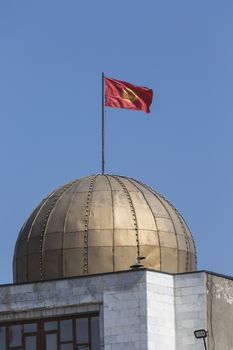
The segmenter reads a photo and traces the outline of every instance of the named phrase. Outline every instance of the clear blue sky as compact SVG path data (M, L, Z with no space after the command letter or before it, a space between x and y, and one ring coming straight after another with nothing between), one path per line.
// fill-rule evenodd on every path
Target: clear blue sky
M0 283L12 282L12 260L14 245L21 226L32 210L45 195L61 184L78 177L101 172L101 71L114 78L153 88L155 95L150 115L136 111L107 108L106 113L106 172L130 176L149 184L173 202L186 219L193 233L197 246L199 268L233 275L233 227L232 222L233 200L233 136L233 0L175 0L91 1L65 0L33 1L3 0L0 4L0 114L1 183L0 220L1 229L0 254Z

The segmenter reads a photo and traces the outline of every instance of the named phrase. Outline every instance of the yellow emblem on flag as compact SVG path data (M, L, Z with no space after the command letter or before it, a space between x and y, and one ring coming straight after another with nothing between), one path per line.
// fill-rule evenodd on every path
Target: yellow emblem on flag
M137 99L138 98L134 91L133 91L129 88L128 87L124 87L123 91L122 96L123 99L128 101L132 103L134 103Z

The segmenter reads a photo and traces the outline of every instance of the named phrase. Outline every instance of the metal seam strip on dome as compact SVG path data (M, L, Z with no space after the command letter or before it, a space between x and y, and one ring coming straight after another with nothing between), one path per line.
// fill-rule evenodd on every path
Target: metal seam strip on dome
M29 219L27 219L24 223L18 235L15 245L13 259L13 269L14 275L13 277L17 279L18 278L17 275L18 274L17 269L18 271L17 267L16 258L17 260L16 255L16 254L18 247L18 245L20 240L21 234L23 231Z
M62 275L65 276L65 271L64 254L64 242L66 229L67 219L69 214L69 210L73 201L74 198L77 192L77 188L76 189L71 197L70 201L68 205L68 206L64 220L63 230L62 239ZM82 184L83 177L76 182L76 184L79 189L81 182Z
M46 216L42 226L42 230L40 236L40 275L42 281L43 279L43 255L44 241L44 237L46 233L47 223L48 225L49 218L52 212L55 207L57 202L69 188L71 188L78 180L72 181L74 182L69 183L61 188L59 192L55 191L55 197L49 208Z
M188 226L185 220L182 215L176 208L168 199L167 201L175 211L177 214L182 223L182 227L183 227L187 236L188 243L190 250L191 253L190 243L189 242L189 238L186 232L186 229L183 223L184 222L187 227L188 227ZM190 236L191 234L192 241L194 245L195 260L197 264L197 258L195 242L193 238L192 232L189 229ZM190 268L191 266L191 261L190 263ZM161 197L165 197L163 196L161 195ZM164 198L165 200L167 199L165 198Z
M53 196L56 191L54 191L51 193L43 200L42 201L35 210L38 208L38 212L36 214L34 219L33 220L29 230L27 238L27 242L26 251L27 251L26 258L26 279L28 282L29 278L29 263L28 259L29 253L28 254L29 245L29 241L31 236L32 230L36 221L42 210L47 203L49 199Z
M36 221L36 220L41 212L42 209L46 204L50 197L49 195L48 197L46 197L43 203L39 209L30 227L30 228L27 239L26 252L27 250L26 259L26 279L28 282L29 278L29 261L28 257L29 255L28 249L29 251L29 242L31 235L33 227Z
M176 213L180 222L182 228L184 233L186 243L187 253L186 267L186 271L188 270L189 252L189 250L191 255L191 249L189 241L189 238L185 228L184 223L185 223L188 228L188 226L186 222L183 217L172 203L166 198L161 194L157 192L149 186L137 180L131 179L133 180L144 186L149 190L156 195L156 197L160 196L166 202L171 206ZM197 264L197 262L196 248L195 244L191 231L189 230L194 246L195 254L195 260ZM190 262L190 269L191 267L191 260ZM172 220L173 225L174 227L174 224ZM176 236L177 234L175 230ZM182 219L184 222L183 224ZM160 202L163 204L161 201ZM177 243L178 245L178 240Z
M160 196L163 200L169 204L175 212L178 217L179 220L184 234L186 245L187 250L186 255L186 271L188 271L189 261L189 253L190 247L188 239L188 236L185 228L182 221L181 221L179 212L178 211L174 205L167 199L161 194L152 189L150 186L146 185L145 186L153 192L156 196ZM191 266L191 260L190 262L190 268ZM178 245L178 241L177 239L177 243ZM179 260L178 258L178 262L179 264ZM179 250L178 251L179 253Z
M79 230L71 230L68 232L74 234L77 233L83 233L83 230L81 229L77 229ZM109 231L109 229L107 228L101 228L101 231ZM60 233L64 232L61 230L60 231L52 232L49 233L54 234L61 232ZM155 229L146 229L146 231L151 232L155 231L153 230ZM122 229L127 229L126 227L122 227ZM159 230L162 232L165 230ZM168 231L167 231L165 232L170 232ZM172 232L171 232L169 233L174 233ZM113 191L114 193L114 190Z
M13 262L15 266L14 271L14 279L17 279L18 277L18 271L16 259L20 259L18 258L16 252L17 254L18 245L21 240L21 235L25 228L27 224L30 219L30 216L24 223L20 231L17 239L16 242L14 250L14 258ZM26 276L26 280L28 280L28 238L27 236L26 245L26 270L25 272ZM40 209L41 202L42 204L43 205L47 197L46 198L42 200L38 206L33 210L33 214L36 210L37 209L39 213ZM35 218L34 219L32 223L34 222ZM36 218L36 215L35 216Z
M131 183L139 190L147 204L150 209L151 213L153 217L155 226L157 233L158 240L159 246L159 257L160 255L159 261L159 265L161 269L161 245L160 240L158 227L156 218L155 217L154 212L153 212L150 204L142 190L140 190L138 186L134 183L134 181L136 182L135 180L131 178L127 178L130 183ZM124 178L126 178L125 176Z
M178 215L177 214L178 212L174 206L172 206L171 205L171 203L163 196L155 191L153 192L158 196L159 196L164 200L166 204L165 204L163 204L167 211L168 212L173 224L174 230L175 228L175 233L177 242L177 248L179 248L178 235L173 221L170 213L168 208L166 206L167 203L168 204L171 206L175 212L181 225L184 235L186 247L187 248L186 261L186 271L188 271L188 263L189 259L188 250L189 248L187 238L187 233L184 229L181 223ZM178 258L178 272L179 270L179 257ZM179 249L177 251L179 256Z
M189 230L190 235L194 246L194 250L195 258L196 263L197 263L197 259L196 248L195 242L193 238L192 232ZM184 218L180 212L176 209L172 203L171 204L171 205L175 210L181 219L185 224L187 226L188 228L188 226L185 219Z
M117 180L118 182L122 187L128 200L132 216L134 224L136 236L137 252L137 261L140 262L140 247L139 236L137 220L135 209L130 195L128 190L123 182L121 181L117 175L109 175L111 176Z
M28 250L28 244L31 234L34 224L44 206L45 206L47 202L56 191L57 190L54 190L40 202L40 203L33 211L34 213L37 208L38 210L30 226L29 232L27 237L26 250L27 251L26 258L26 272L25 270L26 276L26 281L30 280L29 279L29 273ZM25 221L25 222L21 230L20 231L16 244L17 244L19 240L20 234L24 229L30 217ZM17 263L16 265L16 277L17 275ZM64 185L60 187L61 189ZM16 246L15 249L16 251Z
M179 272L179 251L178 247L179 247L178 243L177 232L173 221L171 215L169 211L164 204L160 198L160 195L149 186L137 180L134 181L138 182L141 185L148 189L149 191L153 193L162 205L168 214L168 215L170 218L174 231L176 237L177 247L177 269ZM163 198L162 195L161 197Z
M90 209L91 205L92 195L93 190L96 179L99 175L96 175L91 179L88 191L87 199L86 204L85 214L84 225L85 226L84 231L84 247L83 266L83 274L87 274L88 272L88 227L90 215Z
M115 224L114 211L114 206L113 191L111 183L109 177L111 175L105 175L106 179L107 178L109 185L111 193L112 205L112 214L113 230L112 228L113 232L113 244L112 248L113 256L113 271L115 271L115 227L114 222Z
M49 208L42 227L42 231L40 237L40 271L41 281L43 278L43 254L44 242L44 238L46 234L46 230L50 217L51 214L55 208L60 198L65 194L67 190L71 188L79 179L68 183L62 186L49 195L48 199L55 195L55 198Z
M179 217L183 224L183 226L185 229L186 230L185 226L186 224L187 228L188 226L184 218L183 217L174 206L173 206L177 213L178 216L179 214ZM197 265L197 260L196 247L195 242L193 238L192 232L189 230L194 247L195 261ZM191 254L191 249L189 239L189 237L187 237L189 244L190 252ZM190 263L190 268L191 266L191 261ZM185 222L185 225L184 224Z
M162 195L160 194L159 194L161 197L162 198L172 207L176 214L178 218L181 225L182 229L184 233L186 245L187 250L186 257L186 271L188 271L189 266L191 269L191 259L189 259L189 250L191 255L191 249L187 232L183 222L182 222L180 213L178 211L174 205ZM156 193L155 190L154 192Z
M180 215L178 211L174 205L167 199L162 195L159 193L158 193L164 201L168 203L175 212L181 225L184 234L186 245L186 250L187 248L186 255L186 271L190 270L189 269L189 265L191 268L191 259L189 259L189 256L190 246L187 232L181 219L180 220ZM156 193L155 190L154 192Z
M191 249L188 236L186 229L177 209L170 203L169 203L176 213L180 222L182 228L184 233L185 233L186 242L187 248L187 255L186 266L186 270L187 272L190 266L191 268ZM189 256L189 250L190 252L190 259Z

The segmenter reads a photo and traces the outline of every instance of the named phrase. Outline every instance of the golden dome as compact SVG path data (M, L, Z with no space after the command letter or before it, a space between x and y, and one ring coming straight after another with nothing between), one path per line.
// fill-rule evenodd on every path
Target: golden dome
M144 267L172 273L196 271L196 256L194 242L190 231L184 220L172 204L162 196L146 185L136 180L122 176L108 175L93 175L76 180L58 188L42 201L30 216L22 228L15 246L14 263L14 279L16 283L68 277L124 270L128 270L141 257L146 257L142 262Z

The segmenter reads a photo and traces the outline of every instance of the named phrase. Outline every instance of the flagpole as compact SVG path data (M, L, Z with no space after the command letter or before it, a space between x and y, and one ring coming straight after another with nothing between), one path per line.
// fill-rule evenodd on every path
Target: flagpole
M105 170L105 165L104 148L104 74L102 71L102 174L104 174Z

